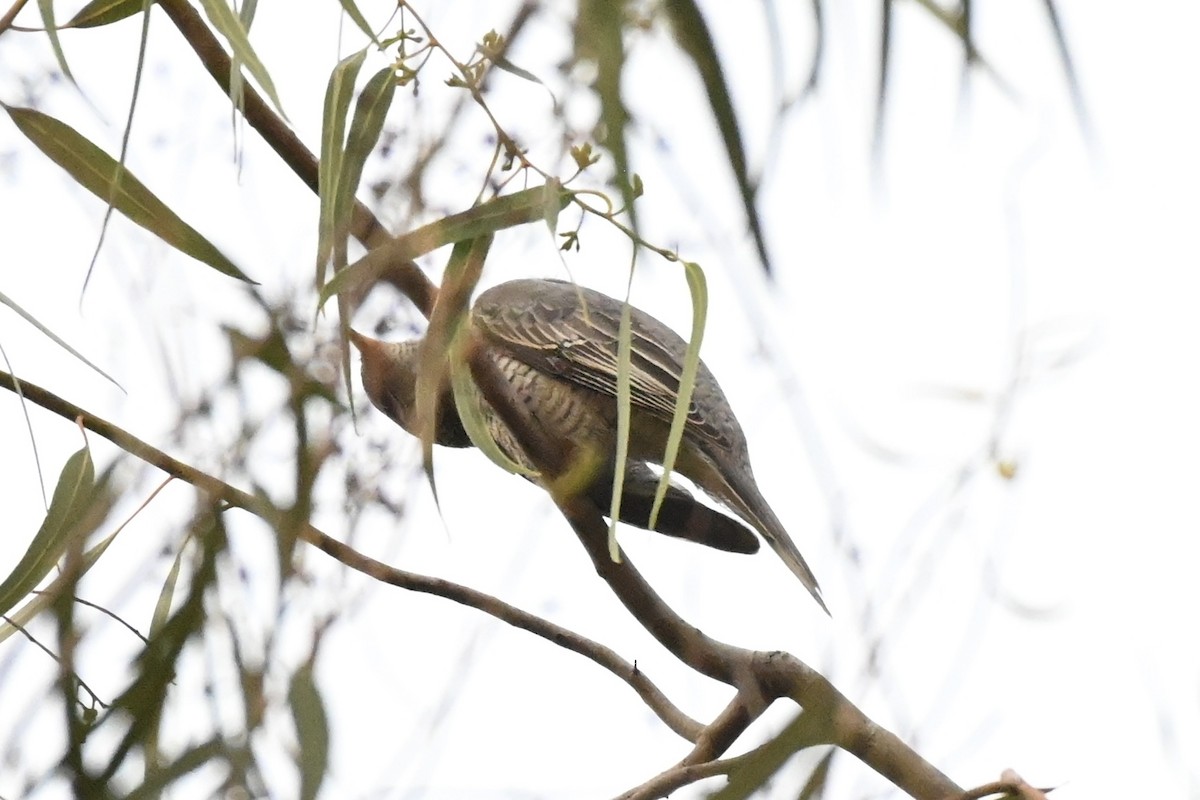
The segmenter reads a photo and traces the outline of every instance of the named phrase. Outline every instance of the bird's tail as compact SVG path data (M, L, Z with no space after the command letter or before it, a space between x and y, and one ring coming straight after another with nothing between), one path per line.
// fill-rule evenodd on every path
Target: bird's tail
M796 576L826 613L830 613L825 603L816 577L783 526L759 491L748 468L744 480L737 480L737 486L725 480L727 495L719 498L729 505L758 531L783 562Z
M673 483L669 486L652 531L730 552L750 554L759 550L759 539L742 523L698 501L685 489ZM660 478L643 464L631 462L627 468L619 517L623 523L650 530L649 519ZM590 496L605 513L610 508L612 492L611 473L607 473L591 487Z

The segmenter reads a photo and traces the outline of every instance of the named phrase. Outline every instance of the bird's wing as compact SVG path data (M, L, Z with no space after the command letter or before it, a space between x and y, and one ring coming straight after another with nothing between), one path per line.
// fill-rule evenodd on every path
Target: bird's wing
M481 293L473 309L473 321L489 340L538 370L613 397L617 394L618 344L622 303L601 293L562 281L529 279L507 282ZM631 405L669 423L678 394L686 343L670 328L643 311L631 309ZM705 365L700 363L688 413L688 431L724 449L738 450L733 437L740 433L717 382Z

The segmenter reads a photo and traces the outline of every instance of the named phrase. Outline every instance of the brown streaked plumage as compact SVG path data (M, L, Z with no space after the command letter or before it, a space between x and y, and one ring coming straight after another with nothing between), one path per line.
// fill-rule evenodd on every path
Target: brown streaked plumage
M586 491L602 510L609 509L615 448L618 335L623 303L603 294L562 281L527 279L508 282L481 293L472 310L471 323L483 338L517 396L552 437L569 450L587 449L607 464L588 481ZM826 611L815 576L756 486L744 434L713 374L700 362L675 470L734 511L760 534ZM658 478L646 464L661 464L679 387L686 343L668 327L636 307L631 310L631 430L625 487L620 517L625 522L646 528ZM353 341L363 354L363 383L373 403L410 432L408 414L412 411L417 342L383 343L354 333ZM757 539L739 523L695 501L684 488L672 484L655 530L729 551L751 553L758 549ZM437 442L449 446L469 445L447 390L441 400ZM514 436L484 402L489 430L503 451L519 464L530 465Z

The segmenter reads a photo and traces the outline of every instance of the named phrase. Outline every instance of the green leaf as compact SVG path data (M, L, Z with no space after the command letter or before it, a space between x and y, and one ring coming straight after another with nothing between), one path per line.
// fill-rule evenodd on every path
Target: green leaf
M670 485L670 477L679 452L695 385L695 381L700 361L699 355L706 324L708 299L705 274L697 263L684 261L683 264L692 302L693 316L691 334L685 354L680 379L679 389L662 464L663 470L656 492L649 519L649 529L655 528L660 509Z
M227 275L249 283L255 284L213 245L174 213L127 169L122 167L102 150L65 123L36 110L2 105L21 132L47 156L70 174L79 184L102 200L109 203L133 222L159 237L169 245Z
M318 231L318 251L316 265L316 286L324 286L325 267L334 250L335 228L339 198L345 138L345 126L356 78L367 53L365 48L345 58L336 65L328 80L324 103L320 161L318 165L318 189L320 205Z
M301 779L300 796L303 800L313 800L317 795L326 773L328 764L329 741L328 720L321 696L315 684L312 663L308 662L298 669L292 678L289 689L288 698L299 741L299 762Z
M55 21L53 5L53 0L38 0L38 5L44 28L50 40L52 48L60 68L65 76L74 84L75 80L66 61L58 34L58 27Z
M94 364L46 327L12 300L0 292L0 303L8 306L47 337L81 361L118 388L124 390L114 379Z
M563 207L561 203L562 186L557 178L550 178L543 186L543 218L547 225L552 238L557 235L557 223L559 215Z
M143 7L143 0L93 0L79 10L63 28L89 28L107 25L132 16L142 11Z
M541 474L512 460L498 445L491 433L483 407L483 398L472 376L466 354L469 344L469 330L461 330L452 347L449 363L450 379L457 413L472 444L496 465L508 472L537 480Z
M499 230L545 219L547 198L545 187L535 187L517 193L496 198L468 210L441 219L398 237L374 249L354 264L338 273L320 290L318 309L334 295L370 284L392 264L410 261L446 245L493 234ZM559 188L559 208L564 207L570 200L573 192Z
M42 591L35 595L15 613L6 615L12 623L0 623L0 642L4 641L21 627L25 626L55 600L59 586L58 578ZM121 530L118 529L82 554L80 574L86 574L94 565ZM111 504L111 495L107 499Z
M456 243L451 254L425 336L418 351L413 424L422 442L424 468L436 500L437 494L433 471L432 448L436 434L439 403L446 380L452 343L468 318L472 292L479 279L492 239L490 234Z
M226 38L235 59L243 63L269 98L277 111L286 119L287 115L283 110L270 75L249 42L248 33L241 20L224 0L199 0L213 26Z
M389 66L382 69L372 76L358 96L344 151L342 156L335 200L335 216L333 230L336 237L344 237L349 228L356 192L360 182L366 161L374 150L393 100L396 86L393 67Z
M638 229L630 181L631 174L626 137L626 130L630 117L622 99L621 82L625 61L623 42L624 3L610 0L580 0L575 29L575 58L593 61L598 69L595 87L601 106L601 120L605 135L596 137L612 153L616 172L613 180L620 191L634 230Z
M353 0L340 0L342 6L345 12L355 24L371 41L376 47L382 50L384 47Z
M680 48L690 57L700 76L725 146L726 154L741 196L744 211L764 270L769 274L772 270L760 218L755 204L756 189L748 173L744 148L729 90L711 33L694 0L665 0L664 9L671 22L671 29Z
M90 517L89 508L98 497L93 462L86 446L71 456L64 465L45 520L17 565L0 585L0 614L4 614L18 602L30 594L53 568L64 554L74 535Z
M149 636L153 637L161 631L168 618L174 597L184 554L187 550L187 544L190 539L185 539L184 543L179 547L157 599L149 627ZM160 733L161 718L151 721L143 741L145 780L148 784L159 771Z
M620 551L616 536L617 525L624 496L623 485L627 468L629 439L631 431L632 394L631 389L631 360L632 338L631 321L632 311L629 296L633 275L632 263L624 300L618 334L617 383L617 441L608 539L609 555L613 562L620 562ZM649 527L653 528L653 515Z

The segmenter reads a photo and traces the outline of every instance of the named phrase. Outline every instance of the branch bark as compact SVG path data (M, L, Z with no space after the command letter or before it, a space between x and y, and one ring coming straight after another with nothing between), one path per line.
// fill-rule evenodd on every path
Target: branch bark
M447 580L394 568L362 553L304 521L297 532L298 537L347 566L376 580L407 590L441 597L488 614L514 627L534 634L552 643L590 659L627 683L670 729L688 741L694 742L703 734L704 726L683 712L637 667L606 646L483 592ZM285 514L264 499L250 494L175 458L107 421L37 385L21 379L19 386L24 399L71 421L76 421L133 456L194 487L218 501L251 513L273 527L279 527ZM0 369L0 386L16 394L17 378Z
M561 450L537 420L516 397L483 343L475 341L467 354L472 374L483 394L538 469L555 502L589 554L597 572L635 619L678 659L696 671L735 688L737 695L725 711L706 727L695 749L680 766L691 766L718 758L774 700L789 697L802 707L807 736L800 745L833 744L849 752L915 798L934 800L962 791L959 787L894 735L874 723L825 678L789 653L748 650L713 639L677 615L644 579L624 552L614 561L608 551L608 527L601 510L587 496L555 493L556 479L570 469Z

